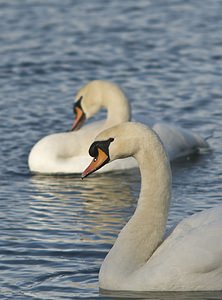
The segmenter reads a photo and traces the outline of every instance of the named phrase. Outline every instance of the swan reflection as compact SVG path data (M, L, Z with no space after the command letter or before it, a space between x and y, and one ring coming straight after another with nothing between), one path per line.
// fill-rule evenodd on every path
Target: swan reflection
M134 208L134 200L140 188L140 178L138 170L133 170L124 174L119 172L107 173L106 176L98 174L86 180L81 180L80 175L58 176L35 175L31 177L32 191L31 200L29 204L33 213L32 216L35 226L47 226L47 228L54 228L70 230L71 229L80 234L82 240L90 242L91 239L112 239L117 234L119 229L128 219Z

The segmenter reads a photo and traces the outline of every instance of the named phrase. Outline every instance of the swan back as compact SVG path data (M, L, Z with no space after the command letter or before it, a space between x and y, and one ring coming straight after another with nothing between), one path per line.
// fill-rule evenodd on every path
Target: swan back
M163 143L168 154L170 160L174 160L181 157L187 156L200 151L200 149L208 149L209 147L208 143L203 138L191 131L170 124L162 123L156 123L153 127L153 129L158 135Z

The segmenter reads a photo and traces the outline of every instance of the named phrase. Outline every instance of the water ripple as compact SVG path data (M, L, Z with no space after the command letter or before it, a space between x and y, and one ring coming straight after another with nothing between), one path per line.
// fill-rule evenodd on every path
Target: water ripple
M104 175L96 174L83 182L78 176L31 176L27 164L28 154L33 144L42 137L51 133L69 130L73 118L72 111L73 97L80 86L93 79L105 79L119 83L127 95L132 106L134 119L150 124L156 121L165 121L175 123L209 137L211 151L172 164L173 178L173 197L167 226L168 230L186 216L221 202L221 142L222 138L221 103L222 87L221 83L222 35L221 0L208 1L161 1L87 1L55 0L11 1L1 0L0 5L1 39L0 81L1 85L0 116L1 143L0 148L0 198L1 204L0 215L1 299L76 299L80 298L97 299L116 298L177 299L222 299L221 293L118 293L98 291L98 271L103 259L111 247L119 231L133 213L140 188L140 173L134 170L124 174L119 172ZM99 119L104 116L104 112L94 118Z

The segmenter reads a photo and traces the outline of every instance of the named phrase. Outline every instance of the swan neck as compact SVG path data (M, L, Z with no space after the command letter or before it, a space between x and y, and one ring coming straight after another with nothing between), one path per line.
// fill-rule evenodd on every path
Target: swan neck
M137 209L144 208L148 211L152 208L155 208L157 215L164 211L164 215L167 219L169 201L171 190L171 171L168 159L165 153L161 151L159 156L154 153L150 156L150 151L144 151L143 153L139 153L137 157L138 164L140 169L141 179L141 188L137 206ZM149 216L152 214L149 212Z
M119 91L115 91L115 93L110 93L107 97L103 97L103 101L102 106L107 109L107 117L106 122L107 128L124 122L130 121L131 117L131 112L130 107L128 101L126 97L123 93L122 91L118 90Z
M171 171L168 159L162 145L159 149L158 145L152 150L150 146L148 150L144 147L136 156L140 170L141 178L141 189L136 209L133 217L136 223L139 223L142 227L142 234L146 240L147 244L145 251L146 253L146 262L158 245L162 240L165 230L168 214L169 204L171 196Z
M158 148L159 142L158 140L157 147L155 150L156 142L147 149L144 147L135 155L140 169L141 177L141 190L136 209L132 217L122 230L119 235L113 247L107 256L100 271L100 283L101 287L112 289L118 285L118 283L128 279L137 273L136 271L146 263L161 242L164 234L167 219L171 190L171 173L168 160L162 146ZM159 138L154 137L154 141Z

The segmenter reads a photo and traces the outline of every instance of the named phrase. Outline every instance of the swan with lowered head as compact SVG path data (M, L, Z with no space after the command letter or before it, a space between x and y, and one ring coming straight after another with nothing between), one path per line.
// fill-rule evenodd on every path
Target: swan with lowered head
M36 173L45 173L49 174L60 173L81 173L85 165L91 161L88 155L88 148L98 133L114 125L127 121L130 115L130 108L126 98L122 91L114 84L102 84L94 82L82 88L77 94L74 110L76 114L76 119L71 129L78 129L85 118L89 118L95 114L100 105L107 107L108 111L108 115L107 119L84 126L81 130L52 134L42 138L31 149L28 159L29 170ZM128 169L131 168L136 167L136 163L130 158L127 160L123 160L120 162L115 162L105 167L102 172L114 170ZM106 91L109 90L109 96L106 98ZM82 112L84 108L85 113Z
M115 159L132 156L137 160L141 174L141 190L136 209L132 217L120 232L114 245L106 257L101 267L99 275L99 285L101 289L112 290L153 291L191 291L222 290L222 205L195 214L181 221L167 238L163 241L171 195L171 171L169 161L161 141L152 129L138 123L127 122L108 129L98 135L95 141L90 147L89 152L94 159L82 174L83 178L87 176Z
M129 104L127 98L118 86L109 82L96 80L89 83L79 90L76 96L76 101L74 106L74 110L76 117L72 127L72 132L59 133L50 135L43 138L34 145L29 155L28 161L29 167L32 172L47 173L80 173L83 168L89 161L87 153L88 146L93 140L98 133L110 127L130 120L131 114ZM195 152L200 148L208 147L207 142L197 135L181 128L161 123L156 123L153 128L160 137L165 146L170 159L170 161L182 156L186 156ZM133 159L129 158L128 159L113 163L105 167L102 172L114 170L129 169L137 166ZM107 118L103 120L85 126L79 130L85 120L93 116L103 107L107 109Z

